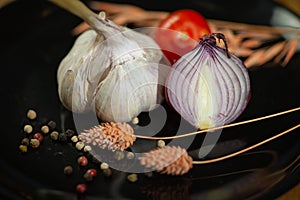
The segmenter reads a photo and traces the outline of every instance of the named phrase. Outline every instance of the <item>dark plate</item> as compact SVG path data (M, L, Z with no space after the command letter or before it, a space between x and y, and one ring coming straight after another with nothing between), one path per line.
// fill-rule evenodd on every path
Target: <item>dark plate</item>
M34 150L30 149L26 154L19 153L18 147L24 135L21 128L25 123L32 123L36 128L50 120L54 120L58 124L57 129L62 131L68 128L74 128L73 118L72 114L61 106L57 93L56 71L59 63L72 46L75 39L69 32L81 20L46 2L34 1L20 1L3 8L0 12L1 36L0 40L1 48L0 60L1 66L2 122L0 146L0 198L5 199L76 199L75 185L84 181L83 176L84 169L79 167L76 163L76 158L80 154L71 143L52 142L47 135L39 149ZM114 170L112 177L105 177L101 172L97 178L88 184L88 192L85 199L227 199L274 199L298 183L300 179L299 159L300 145L300 131L296 130L291 133L237 157L206 165L195 165L189 173L183 176L177 177L155 174L150 178L141 173L137 182L131 183L126 180L127 173ZM247 108L237 121L258 117L298 107L300 96L299 90L300 80L300 55L296 54L288 66L284 68L279 66L265 67L250 71L252 90L252 98ZM287 115L224 130L216 146L207 158L218 157L254 144L266 139L299 123L300 113L293 113ZM162 132L167 135L177 130L176 122L181 118L169 109L168 120ZM38 114L38 121L30 122L26 119L26 113L29 108L35 109ZM71 163L74 167L74 172L72 176L68 177L63 174L63 167ZM198 148L203 138L198 135L190 147L189 153ZM141 122L147 124L147 113L142 113ZM90 163L89 167L99 168L99 164ZM151 147L155 144L150 142ZM137 143L141 145L144 141Z

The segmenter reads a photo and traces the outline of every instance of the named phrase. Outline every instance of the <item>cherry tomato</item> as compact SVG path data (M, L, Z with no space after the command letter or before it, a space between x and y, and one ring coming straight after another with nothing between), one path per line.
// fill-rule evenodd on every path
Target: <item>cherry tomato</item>
M160 23L157 30L154 35L154 39L158 44L172 65L183 55L191 50L197 45L198 41L202 36L206 34L211 33L209 26L205 18L198 12L194 10L188 9L181 9L183 10L178 10L171 13L164 19Z

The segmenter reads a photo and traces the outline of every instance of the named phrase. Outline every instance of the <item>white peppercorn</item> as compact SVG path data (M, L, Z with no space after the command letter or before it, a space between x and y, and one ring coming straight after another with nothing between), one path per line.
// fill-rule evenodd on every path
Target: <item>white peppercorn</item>
M40 141L37 139L31 139L30 142L30 146L33 148L38 148L40 145Z
M50 138L53 140L58 140L59 134L57 131L53 131L50 135Z
M109 165L107 163L103 162L102 164L101 162L100 169L102 170L109 169Z
M80 151L81 150L84 148L84 143L80 141L76 143L75 148Z
M84 152L88 152L92 150L91 146L87 145L88 146L84 146L83 150Z
M162 140L158 140L157 143L157 147L161 148L165 146L165 142Z
M78 142L78 137L77 136L73 136L71 139L71 141L75 143Z
M137 117L135 117L132 119L132 123L136 125L137 124L139 123L139 118Z
M29 134L32 133L33 129L33 127L32 126L27 124L28 125L25 125L23 129L25 133Z
M41 131L45 134L49 133L49 127L47 125L44 125L41 127Z
M128 152L126 156L128 160L129 158L130 160L134 158L135 156L136 155L132 152Z
M124 152L120 151L116 151L115 154L115 159L117 160L121 160L125 157Z
M32 120L36 119L37 115L35 111L33 109L29 109L27 113L27 117Z

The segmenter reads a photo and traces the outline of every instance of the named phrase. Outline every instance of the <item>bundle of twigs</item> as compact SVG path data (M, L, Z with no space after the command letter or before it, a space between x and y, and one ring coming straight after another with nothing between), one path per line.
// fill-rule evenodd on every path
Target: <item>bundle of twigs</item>
M282 66L286 66L298 49L300 34L300 29L257 25L218 20L207 19L207 20L212 32L222 32L225 36L227 38L229 51L244 59L245 65L249 68L258 67L267 63L272 64L279 64ZM132 5L124 4L118 4L95 1L90 1L89 6L96 11L104 11L109 19L120 25L125 25L130 24L136 27L142 27L157 26L161 20L165 18L169 14L168 12L154 11L148 11ZM83 23L73 29L73 34L77 35L90 27L85 23ZM284 35L289 35L288 39Z

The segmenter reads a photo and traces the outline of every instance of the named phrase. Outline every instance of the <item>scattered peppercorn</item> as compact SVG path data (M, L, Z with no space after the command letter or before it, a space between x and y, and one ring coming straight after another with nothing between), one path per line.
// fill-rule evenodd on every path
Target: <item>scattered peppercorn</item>
M29 138L23 138L21 142L22 145L29 146L30 142Z
M44 125L41 127L41 131L45 134L49 133L49 127L47 125Z
M84 173L83 178L87 181L92 181L93 180L93 176L89 173L85 172L87 173Z
M135 156L133 152L128 152L126 156L128 160L129 158L130 160L134 158Z
M67 175L71 175L73 173L73 169L71 165L69 165L65 167L64 170L64 174Z
M132 119L132 123L136 125L137 124L139 123L139 118L137 117L135 117Z
M43 135L40 133L35 133L33 136L33 138L39 140L39 142L42 142L43 140Z
M67 129L65 133L66 133L67 137L71 137L70 138L74 135L74 131L70 129Z
M30 140L30 146L33 148L38 148L40 145L40 141L37 139L34 138Z
M55 122L51 120L52 121L47 122L49 123L47 124L50 129L53 130L56 128L56 123Z
M85 156L82 156L78 157L77 161L80 166L87 166L88 164L88 160Z
M83 151L86 152L90 152L92 150L91 146L87 145L88 146L84 146Z
M78 184L76 187L76 191L81 194L85 193L87 190L87 185L82 183L83 184Z
M63 142L67 141L67 135L64 133L60 133L59 136L59 141Z
M78 142L78 137L77 136L73 136L71 139L71 141L75 143Z
M58 140L59 134L57 131L53 131L50 135L51 139L54 140Z
M109 169L109 165L107 163L103 162L102 164L101 162L100 169L102 170Z
M134 174L130 174L127 176L127 180L131 182L135 182L139 179L138 178L137 174L136 174L132 173Z
M19 149L22 153L26 153L28 149L26 145L19 145Z
M27 113L27 117L32 120L36 119L37 115L35 111L33 109L29 109Z
M84 148L84 143L80 141L76 143L75 148L80 151L81 150Z
M153 172L148 172L144 173L145 176L149 178L153 176Z
M29 134L32 133L33 129L34 128L30 125L25 125L23 129L25 133Z
M157 147L161 148L165 146L165 142L162 140L158 140L157 143Z
M86 173L88 173L92 175L94 177L98 176L97 175L97 170L92 168L90 169L88 169Z
M124 152L120 151L116 151L115 154L115 159L117 160L121 160L125 157Z
M112 171L109 167L108 169L105 169L102 171L105 177L106 175L108 177L112 175Z

